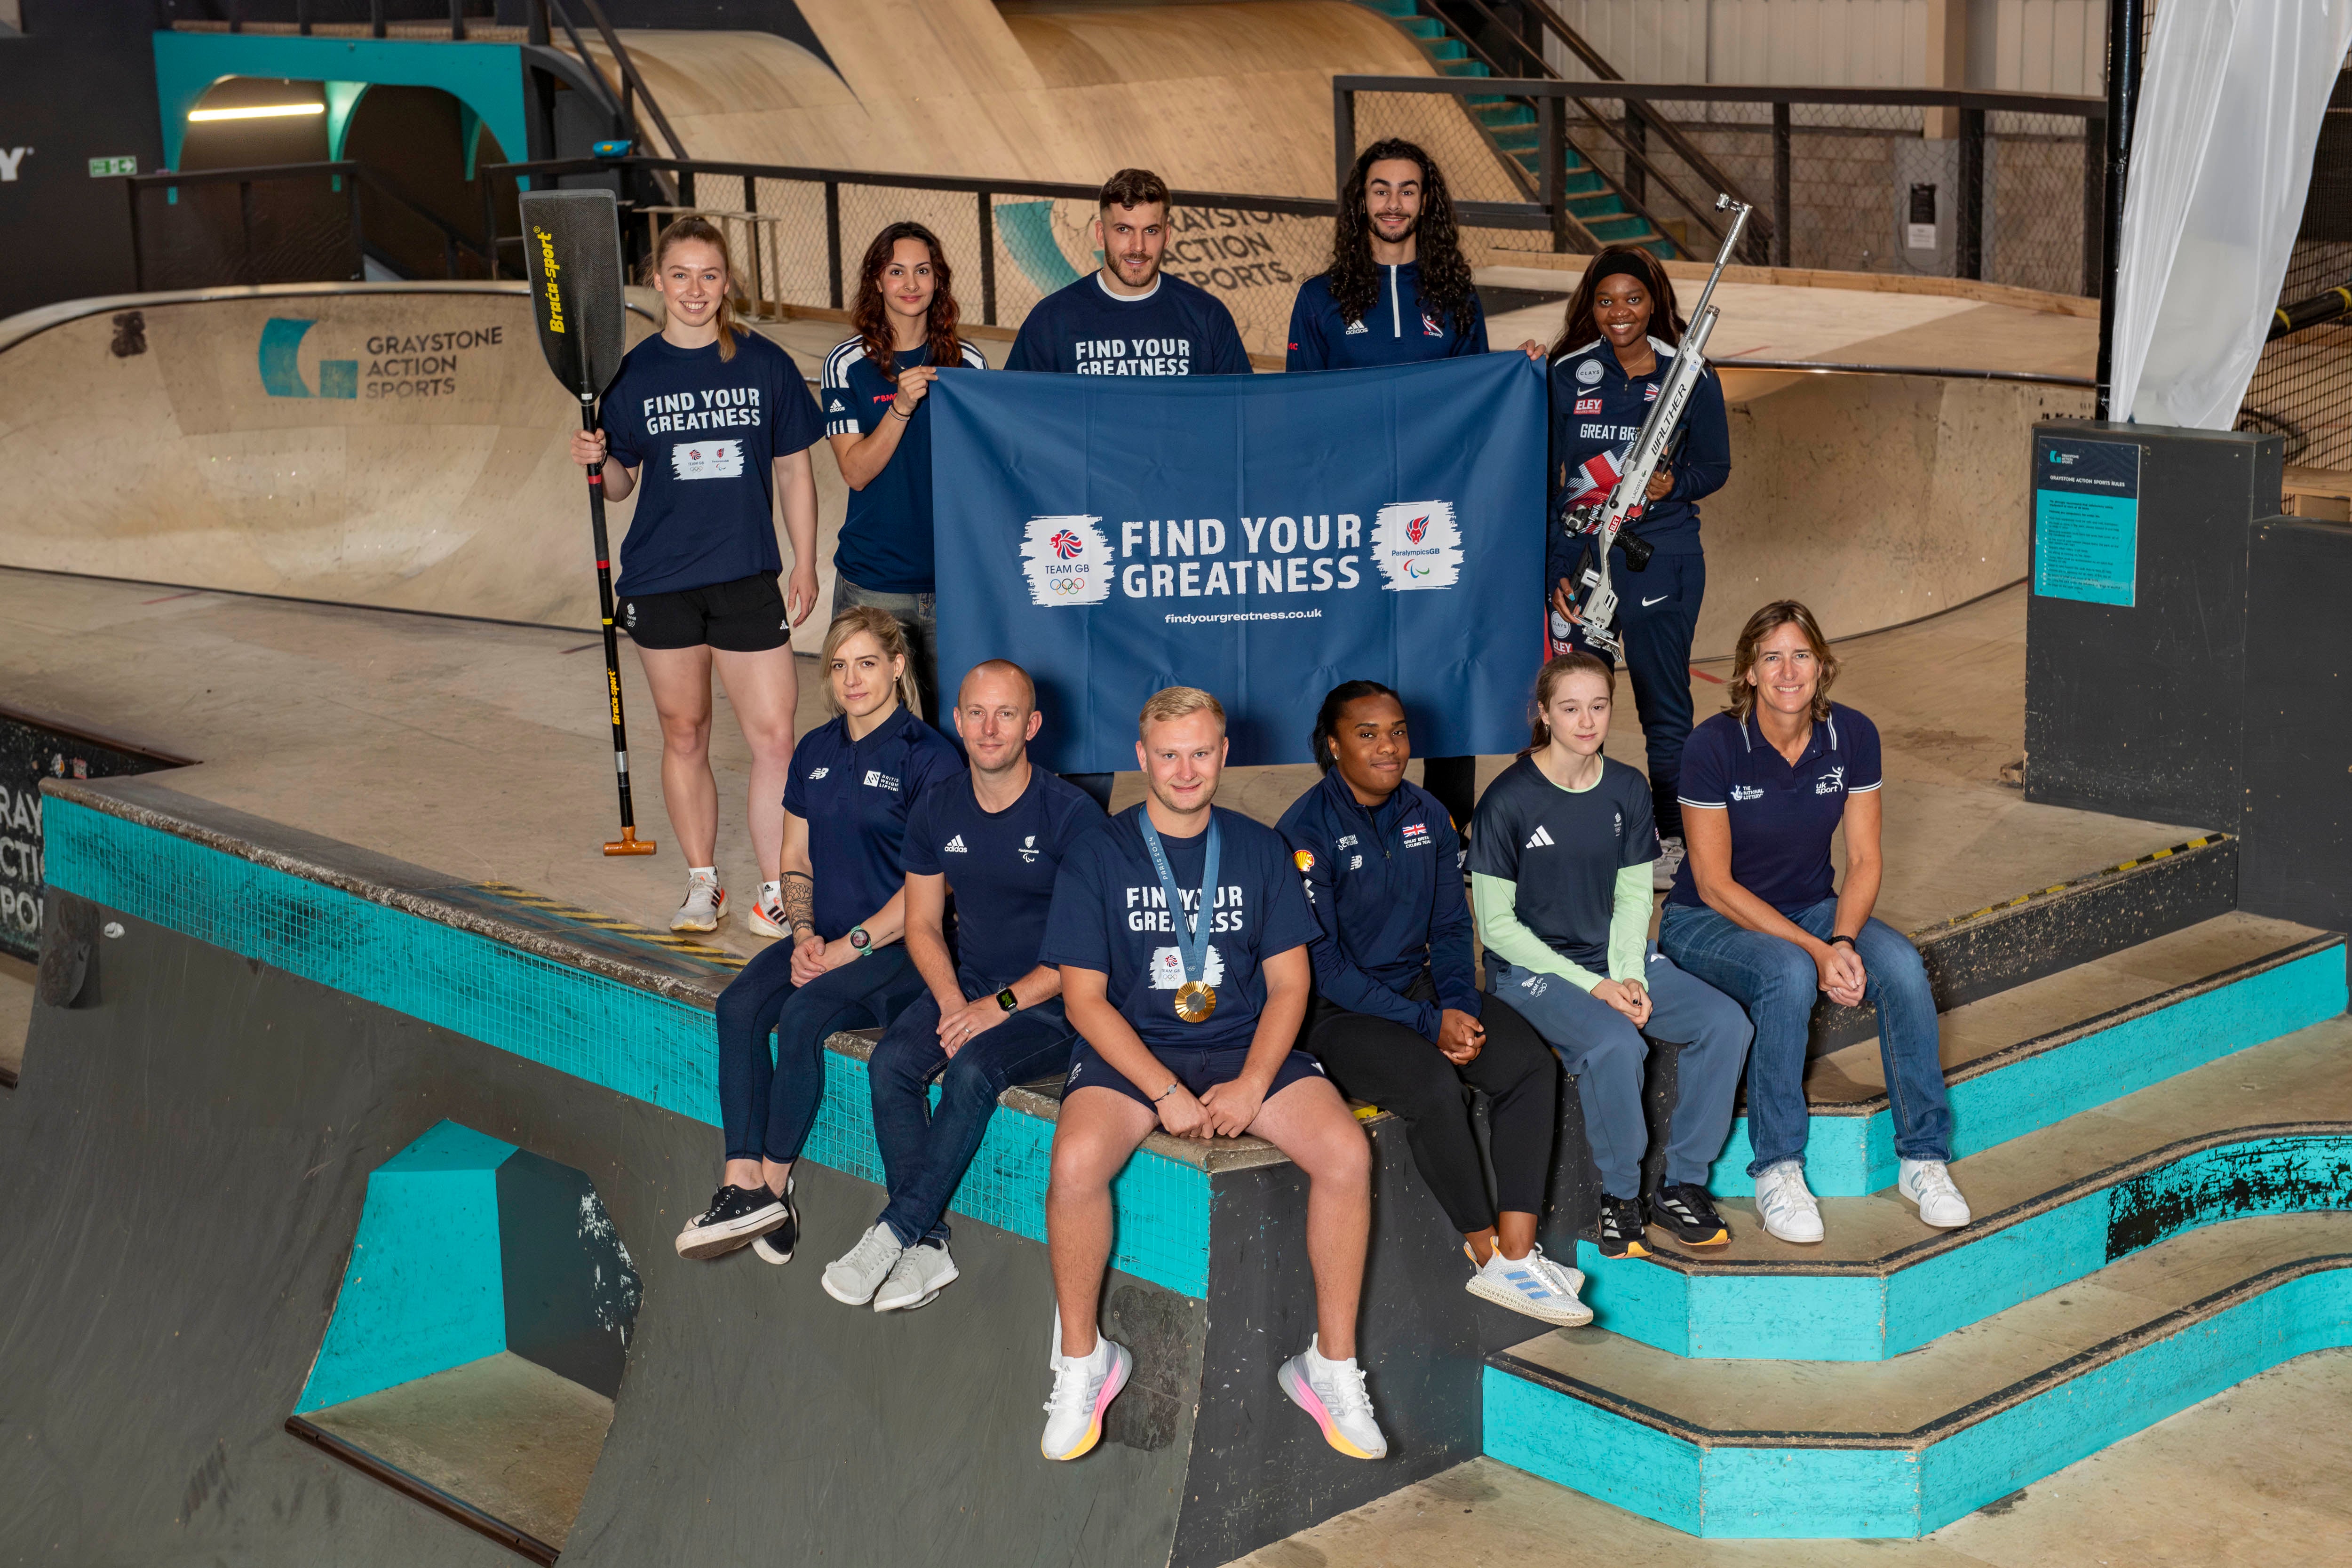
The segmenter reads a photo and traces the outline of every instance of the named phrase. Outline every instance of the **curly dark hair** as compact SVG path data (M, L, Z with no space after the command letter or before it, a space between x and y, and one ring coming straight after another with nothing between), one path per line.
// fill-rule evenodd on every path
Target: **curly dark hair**
M951 269L939 238L922 224L902 220L886 226L870 243L860 265L856 295L850 312L850 323L862 339L866 353L887 382L895 383L895 348L880 280L899 239L916 239L929 247L936 288L926 319L930 362L935 367L947 368L962 364L961 344L958 335L959 310L951 289Z
M1600 283L1612 273L1631 271L1644 279L1654 305L1647 332L1672 346L1678 346L1687 323L1681 318L1672 281L1653 254L1640 247L1613 246L1603 249L1588 263L1564 313L1562 330L1550 350L1551 359L1585 347L1601 335L1594 316L1594 303Z
M1356 161L1340 194L1328 274L1329 290L1348 321L1360 322L1376 301L1379 284L1371 252L1366 191L1370 166L1383 160L1410 160L1422 170L1423 201L1416 234L1421 297L1435 312L1452 315L1457 331L1467 333L1475 324L1476 302L1471 268L1460 250L1454 210L1441 170L1429 155L1410 141L1390 137L1367 147Z
M1318 766L1328 775L1336 762L1330 746L1338 737L1341 716L1348 705L1356 700L1372 697L1384 697L1396 700L1402 709L1402 699L1392 688L1372 679L1355 679L1342 683L1328 691L1318 713L1312 735L1312 747Z

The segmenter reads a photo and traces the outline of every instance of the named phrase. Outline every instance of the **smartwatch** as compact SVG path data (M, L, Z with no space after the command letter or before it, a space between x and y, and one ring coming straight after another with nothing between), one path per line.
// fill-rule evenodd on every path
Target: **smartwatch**
M861 957L870 956L872 950L869 933L860 925L852 929L847 934L847 940Z
M1013 989L1009 986L996 994L995 999L1005 1013L1009 1014L1018 1011L1019 1000Z

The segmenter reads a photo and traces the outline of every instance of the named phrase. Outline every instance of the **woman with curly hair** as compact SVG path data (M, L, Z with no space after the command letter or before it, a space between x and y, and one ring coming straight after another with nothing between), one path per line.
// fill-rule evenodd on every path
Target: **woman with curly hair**
M904 220L886 226L871 242L860 266L850 321L857 332L828 353L819 393L826 430L849 493L847 510L836 549L833 614L864 605L884 609L898 622L908 641L924 717L936 722L939 701L928 391L941 367L988 368L978 349L958 337L959 310L951 288L951 270L937 236L920 224Z
M1296 372L1398 364L1487 353L1489 346L1481 302L1459 245L1454 208L1442 171L1426 153L1411 142L1391 137L1375 142L1358 156L1339 196L1329 268L1302 284L1294 305L1286 369ZM1475 800L1475 757L1431 758L1424 761L1424 785L1445 808L1458 831L1468 829Z

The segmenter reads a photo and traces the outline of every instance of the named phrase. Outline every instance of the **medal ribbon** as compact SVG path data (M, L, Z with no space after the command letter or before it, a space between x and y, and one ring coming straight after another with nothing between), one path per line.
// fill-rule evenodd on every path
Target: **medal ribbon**
M1218 826L1213 815L1207 831L1203 881L1198 908L1189 929L1184 923L1180 894L1169 861L1147 809L1139 817L1142 832L1170 910L1185 980L1195 983L1203 979L1211 921L1208 916L1213 904L1220 864L1220 841Z

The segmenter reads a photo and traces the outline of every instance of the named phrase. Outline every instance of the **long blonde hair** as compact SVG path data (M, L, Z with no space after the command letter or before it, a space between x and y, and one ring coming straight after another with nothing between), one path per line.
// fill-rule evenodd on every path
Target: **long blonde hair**
M698 241L712 246L719 253L726 280L716 314L717 339L721 363L730 361L736 351L735 335L740 330L736 321L736 303L742 295L741 285L733 268L730 250L721 228L698 215L688 214L677 217L663 228L645 266L643 285L656 288L668 250L681 242Z
M1762 641L1785 624L1799 626L1816 659L1819 675L1811 710L1813 721L1826 721L1830 710L1829 691L1841 667L1811 611L1802 603L1790 599L1770 602L1751 614L1736 644L1734 669L1728 684L1727 710L1745 725L1755 709L1756 689L1749 679Z
M873 605L856 605L845 610L830 623L820 652L820 667L825 677L825 700L828 710L838 715L842 710L831 682L830 670L835 654L846 640L861 633L874 637L886 658L900 660L894 690L899 703L919 716L923 710L908 644L901 625L887 611Z

